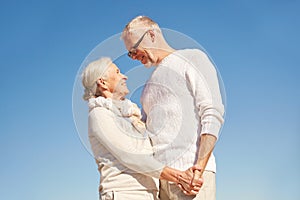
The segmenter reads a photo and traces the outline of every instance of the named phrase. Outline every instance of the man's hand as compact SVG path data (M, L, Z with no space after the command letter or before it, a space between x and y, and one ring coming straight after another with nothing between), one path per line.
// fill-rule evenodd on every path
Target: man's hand
M203 183L203 181L199 173L197 175L197 172L199 172L202 170L198 167L200 166L195 165L186 170L187 171L182 172L178 178L179 180L178 187L182 190L184 194L189 195L197 195ZM196 172L196 175L195 173Z

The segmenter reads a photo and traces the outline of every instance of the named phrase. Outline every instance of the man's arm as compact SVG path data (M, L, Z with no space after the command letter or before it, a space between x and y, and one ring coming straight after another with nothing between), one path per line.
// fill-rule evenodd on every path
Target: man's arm
M219 135L219 133L221 126L224 121L223 117L224 111L224 107L220 90L218 77L217 72L213 64L208 57L204 52L198 51L192 59L192 64L188 66L186 70L186 74L187 82L189 83L190 89L195 100L195 105L198 110L198 114L200 121L199 127L201 127L200 136L200 140L198 150L198 155L197 164L204 170L210 156L212 152Z
M200 145L198 153L198 158L196 164L192 167L187 170L191 172L193 177L192 181L188 182L189 180L185 179L184 177L180 177L179 180L180 183L179 186L183 191L186 195L196 195L199 191L203 183L202 176L211 154L213 151L217 139L214 135L206 134L202 134L201 137Z
M219 131L223 122L224 106L222 100L217 73L212 63L205 53L201 52L192 59L194 65L187 66L186 73L186 77L190 87L191 92L195 99L195 104L198 110L198 114L200 121L201 130L200 135L200 140L198 150L198 156L196 164L197 168L199 168L202 170L195 170L194 180L198 180L202 176L215 145L219 135ZM190 184L193 185L193 182Z
M208 134L202 134L200 138L200 145L198 153L198 158L196 164L201 170L200 171L196 169L195 172L194 179L198 179L203 176L202 175L208 162L208 161L216 143L217 139L214 135Z

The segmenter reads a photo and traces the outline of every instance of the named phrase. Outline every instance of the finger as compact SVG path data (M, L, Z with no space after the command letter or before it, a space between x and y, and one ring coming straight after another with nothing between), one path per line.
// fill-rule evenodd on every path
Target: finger
M191 196L192 195L197 195L199 192L199 190L195 189L191 189L187 190L183 190L184 194L187 195Z
M199 178L201 179L198 179L194 178L191 183L191 185L196 186L197 186L201 187L203 184L203 179Z
M184 190L183 193L186 195L191 195L190 192L188 192Z
M192 189L192 191L199 192L201 188L201 187L194 186Z
M194 178L198 179L201 178L202 174L202 171L196 170L194 170Z
M178 186L182 192L186 195L189 195L190 193L190 191L186 191L183 187L182 185L178 184Z
M200 190L200 187L194 187L190 185L182 184L184 185L180 184L177 184L179 188L183 191L185 191L187 195L193 195L197 194Z
M183 189L188 190L186 189L190 187L190 185L185 183L186 182L179 181L178 185L180 185Z
M186 184L181 184L182 189L187 192L190 192L192 188L188 185Z
M195 170L193 178L191 183L192 185L196 185L201 186L203 183L203 179L201 177L202 173L200 171L196 170Z
M183 182L187 184L190 184L191 182L191 180L185 177L181 176L178 177L179 181L179 182Z
M184 191L184 189L182 185L181 184L177 184L178 187L183 191Z
M191 192L183 191L184 194L188 196L195 195L198 193Z
M191 192L190 190L190 195L197 195L199 191L196 191L192 190Z
M178 186L185 195L187 195L191 192L186 191L181 184L178 184Z

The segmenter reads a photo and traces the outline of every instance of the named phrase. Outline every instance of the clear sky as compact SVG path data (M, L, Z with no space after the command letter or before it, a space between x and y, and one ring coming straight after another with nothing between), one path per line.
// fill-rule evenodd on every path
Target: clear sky
M203 46L216 63L224 81L227 97L226 121L215 151L217 159L217 200L235 199L250 200L295 200L300 198L300 155L300 89L299 47L300 41L300 2L295 0L251 1L238 0L220 1L134 1L99 0L75 1L36 1L12 1L0 1L0 41L1 71L0 86L2 94L0 100L0 151L1 155L0 176L0 199L49 200L67 200L98 199L98 188L99 176L95 162L80 140L73 120L72 105L72 94L77 72L85 58L97 45L113 35L120 33L127 22L137 15L147 15L154 19L162 27L178 31L187 35ZM129 59L118 63L125 68L127 64L132 63Z

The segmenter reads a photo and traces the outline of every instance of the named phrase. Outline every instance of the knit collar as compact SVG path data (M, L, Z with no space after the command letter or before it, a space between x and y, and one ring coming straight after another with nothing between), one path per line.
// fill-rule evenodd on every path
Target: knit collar
M144 134L146 130L144 122L141 121L141 112L140 110L135 103L131 102L129 99L121 100L113 100L110 98L105 98L101 96L100 96L96 98L90 98L88 101L88 106L90 111L97 107L103 107L109 110L110 110L117 115L125 118L132 123L132 124L140 133Z

